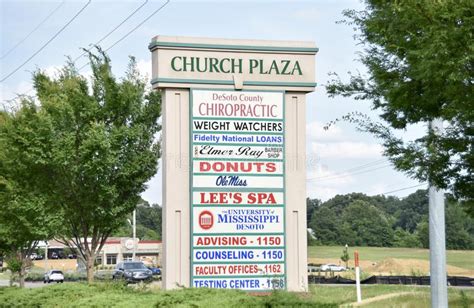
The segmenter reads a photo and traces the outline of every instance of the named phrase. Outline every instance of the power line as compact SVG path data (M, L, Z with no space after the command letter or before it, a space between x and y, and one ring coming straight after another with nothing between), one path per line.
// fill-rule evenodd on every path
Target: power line
M148 3L148 0L146 0L130 14L121 22L105 35L94 44L97 45L101 43L102 41L108 37L114 32L127 21L141 9L144 5ZM73 62L75 62L80 58L86 54L86 52L84 52L76 58ZM23 96L31 92L31 91L35 89L33 88L24 93L19 95L19 96ZM86 66L88 64L87 62ZM82 66L81 70L83 68Z
M121 22L104 36L96 42L95 43L94 45L99 45L102 41L108 37L113 33L121 26L127 21L134 15L144 6L148 3L148 0L146 0L130 14ZM87 51L85 51L80 55L76 58L75 58L73 62L75 63L78 59L85 55L90 49L87 49Z
M362 170L357 172L349 173L322 178L318 178L308 179L309 181L314 180L318 180L322 181L327 180L331 180L345 177L362 174L375 171L381 169L386 168L391 166L391 164L387 164L387 165L380 166L378 167L366 170Z
M402 191L418 187L425 185L427 185L427 183L422 183L420 184L419 184L412 186L399 189L386 192L382 193L378 193L377 195L383 195L396 192Z
M346 172L357 171L355 170L363 169L377 165L387 162L387 159L384 158L382 159L368 163L367 164L356 167L346 170Z
M19 66L2 79L0 82L3 82L15 73L22 67L25 65L32 59L47 46L71 23L80 15L91 2L91 0L88 0L88 1L71 19L52 37L32 55L25 61Z
M396 182L398 183L393 183L389 185L384 185L384 188L387 188L396 187L404 184L404 182ZM373 193L373 189L371 189L367 190L367 185L364 185L365 190L361 192L365 194ZM362 189L361 187L360 189Z
M317 180L327 178L331 178L337 176L342 175L346 176L347 173L349 173L363 169L381 164L387 162L387 160L385 159L380 159L375 161L358 166L342 171L329 175L321 176L308 179L306 180L310 181L313 180Z
M65 0L63 0L55 9L51 11L49 15L45 18L28 34L21 40L10 49L3 55L0 58L1 59L5 58L8 55L26 40L37 30L58 10L65 2Z
M108 51L127 37L146 22L147 21L162 9L171 1L169 0L167 0L166 3L165 3L156 10L153 12L146 18L134 28L113 44L106 49L105 51Z
M167 0L166 3L165 3L153 12L146 18L130 31L115 42L104 51L107 51L111 49L116 45L127 37L147 21L167 5L170 1L171 0ZM105 39L110 33L114 31L134 14L136 12L134 12L128 17L114 29L106 35L103 39ZM84 68L90 63L88 62L82 66L77 70L80 71ZM148 0L138 8L135 10L137 11L143 6L145 5ZM24 95L30 92L34 89L33 88L28 91L22 94ZM88 0L90 1L85 5L87 6L90 2L92 0ZM8 75L5 79L9 77ZM75 62L78 59L76 58Z
M170 1L171 0L167 0L164 4L154 11L146 18L131 30L119 39L106 49L104 50L107 51L108 51L114 47L119 43L129 36L132 33L136 30L152 17L166 6ZM89 62L86 63L77 70L80 71L88 65L91 63Z

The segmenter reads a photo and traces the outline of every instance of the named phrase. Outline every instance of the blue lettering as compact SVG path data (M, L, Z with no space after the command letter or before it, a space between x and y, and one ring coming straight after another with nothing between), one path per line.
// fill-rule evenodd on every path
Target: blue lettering
M216 180L216 186L247 186L247 181L245 180L240 179L240 177L238 176L218 176Z

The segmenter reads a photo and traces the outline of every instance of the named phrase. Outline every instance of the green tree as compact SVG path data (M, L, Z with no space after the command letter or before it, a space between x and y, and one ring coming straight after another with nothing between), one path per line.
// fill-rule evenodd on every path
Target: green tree
M143 235L142 239L147 240L160 240L160 235L159 237L158 233L153 230L147 228Z
M411 248L422 247L422 245L420 241L416 232L415 233L411 233L407 231L400 228L396 228L394 232L394 237L393 246L398 247L407 247Z
M345 221L341 219L338 232L339 232L339 238L336 244L340 244L345 243L351 246L361 245L362 241L363 242L350 222Z
M343 250L343 252L340 258L345 264L346 268L348 268L348 262L350 259L350 257L348 251L348 246L346 245Z
M50 176L41 189L51 192L50 197L53 202L63 214L64 220L63 241L76 248L86 263L88 281L93 282L94 262L97 252L101 250L108 236L122 224L126 216L133 211L140 199L140 193L146 189L145 183L156 173L158 160L160 153L156 134L161 128L157 121L160 115L161 106L159 93L155 91L147 93L145 80L140 77L133 57L124 78L119 80L112 75L110 59L101 50L89 54L93 80L89 83L84 76L79 75L73 64L69 62L59 73L58 78L52 79L41 71L34 72L34 84L40 104L39 117L44 118L49 125L48 135L45 139L48 147L39 154L47 155L46 166ZM25 153L37 154L33 149Z
M161 239L162 229L162 208L157 204L149 205L147 201L146 203L142 203L138 205L136 215L137 220L137 224L139 224L148 229L154 232L158 237L153 239Z
M379 111L383 123L375 123L362 114L350 114L343 118L357 123L359 129L373 133L383 141L384 153L394 164L396 168L421 181L429 181L441 188L451 190L457 198L472 200L474 195L473 182L474 161L472 148L474 131L472 124L474 119L473 97L474 69L474 47L472 36L474 2L469 0L423 1L387 1L365 0L365 9L361 11L348 10L343 13L347 18L346 22L358 30L357 40L364 49L360 54L360 60L367 68L367 75L356 74L350 76L349 82L343 82L336 74L326 87L330 97L340 95L360 100L371 101L373 109ZM396 135L411 125L428 122L437 118L442 119L447 125L445 132L437 136L432 130L425 136L406 143ZM467 204L473 213L473 202Z
M317 199L312 199L308 197L306 200L307 218L307 225L309 225L311 220L314 213L318 208L321 204L321 201Z
M339 220L334 211L327 207L322 207L314 212L311 222L309 226L312 229L317 240L323 244L337 244L340 238L339 225Z
M342 220L345 224L349 225L351 230L355 232L356 238L354 245L361 246L372 246L387 247L392 245L393 239L393 231L389 222L384 213L371 204L365 201L357 200L350 204L344 211L342 215Z
M466 215L461 206L460 203L447 197L446 218L446 245L448 249L474 249L474 219Z
M307 231L307 246L315 246L319 244L320 243L314 235L312 231L308 230Z
M395 218L389 213L393 213L399 208L400 200L394 197L376 196L370 196L360 193L352 193L344 195L337 195L333 198L320 204L314 209L311 220L307 225L312 228L319 242L323 244L338 244L343 245L348 244L352 246L363 242L354 230L349 222L343 219L343 214L346 208L356 201L362 201L370 204L377 209L377 213L384 213L384 220L390 226Z
M425 221L423 221L418 224L416 229L416 233L418 237L419 242L420 242L422 247L425 248L429 248L429 225L427 220Z
M428 214L428 194L427 190L417 190L416 192L411 194L405 198L401 200L399 208L395 214L396 220L395 227L399 227L412 233L413 233L417 226L419 222L426 218Z
M49 123L38 116L38 109L32 102L25 101L15 110L0 112L0 202L1 206L0 215L0 243L2 254L6 256L7 262L12 273L19 278L20 287L24 287L24 280L27 270L32 264L29 257L35 250L39 240L48 239L56 234L61 225L60 214L53 208L56 204L49 202L47 193L38 189L37 182L49 181L49 174L44 167L44 163L49 157L47 153L48 146L47 135L49 128Z
M141 239L152 240L161 240L162 224L162 208L158 204L154 204L150 205L147 201L140 198L136 210L136 234L137 238ZM117 229L113 232L112 236L121 237L132 237L132 227L130 223L132 220L132 215L130 214L124 220Z
M463 211L461 203L454 200L449 196L447 197L446 216L446 247L449 249L474 249L474 219L467 215ZM424 248L429 248L429 233L428 216L418 224L416 231L419 240Z
M362 193L352 193L348 194L342 195L337 195L325 202L320 205L321 206L329 207L339 215L341 215L344 210L348 205L357 200L365 201L370 203L379 209L386 213L393 214L399 207L400 200L398 198L390 196L388 197L382 195L372 196L368 196Z

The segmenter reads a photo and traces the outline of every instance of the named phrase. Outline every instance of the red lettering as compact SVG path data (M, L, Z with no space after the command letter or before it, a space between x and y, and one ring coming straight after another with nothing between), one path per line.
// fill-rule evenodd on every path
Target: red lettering
M207 171L211 170L211 164L207 162L200 162L199 171L204 172L202 171Z
M227 194L225 193L221 193L219 194L220 196L220 200L219 198L220 202L218 203L222 204L227 203L227 197L226 199L227 195L226 197Z
M267 163L266 170L268 172L274 172L276 171L276 167L275 163L271 162L269 163Z
M212 162L206 162L204 161L199 163L199 172L236 172L246 173L257 172L255 173L267 172L271 173L276 172L277 168L275 162Z
M205 193L201 192L200 195L200 203L203 204L209 203L210 202L206 202L205 197Z
M219 194L220 193L210 193L210 203L218 203L218 198L217 198Z
M245 237L235 237L231 236L227 237L215 236L217 237L197 237L196 245L199 246L245 246L247 243L247 238Z
M270 204L275 204L276 202L275 198L273 194L274 193L270 193L267 201L267 204L272 203Z
M262 168L262 165L266 164L262 162L256 162L255 164L257 168L257 172L261 172Z
M237 204L235 203L239 204L242 203L242 198L241 193L235 193L234 196L234 202L232 203Z
M227 204L231 203L236 204L240 204L244 202L248 204L276 204L277 202L274 193L248 193L247 197L245 201L243 199L242 193L238 192L200 192L200 196L199 200L200 204Z

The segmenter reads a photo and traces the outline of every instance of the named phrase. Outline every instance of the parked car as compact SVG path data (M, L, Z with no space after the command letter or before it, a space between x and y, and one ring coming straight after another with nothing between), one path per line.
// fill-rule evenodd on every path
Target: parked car
M50 258L53 259L59 259L59 254L55 252L52 253Z
M118 263L112 275L112 279L124 279L127 283L138 282L143 281L148 282L152 280L152 271L145 266L143 262L126 261L128 262L124 262Z
M30 260L42 260L44 257L42 255L35 253L33 253L29 256Z
M335 272L342 271L346 271L346 267L334 264L326 264L321 266L321 271L331 271Z
M64 281L64 274L59 270L49 270L44 276L44 283L48 283L52 282L63 283Z
M70 254L66 257L69 259L77 259L77 255L75 254Z
M153 275L161 275L161 269L158 267L148 267L149 270L151 270Z

